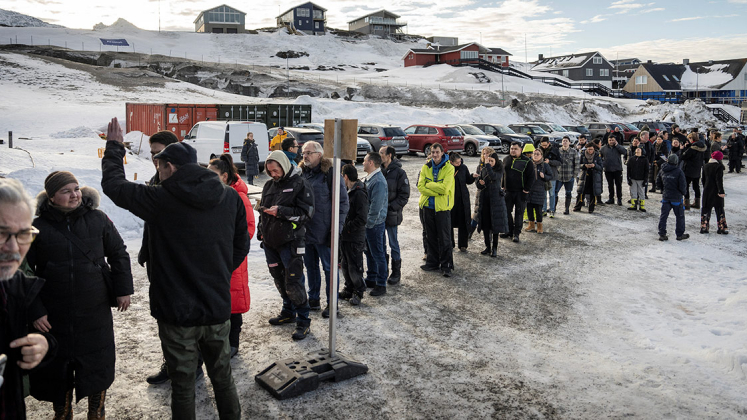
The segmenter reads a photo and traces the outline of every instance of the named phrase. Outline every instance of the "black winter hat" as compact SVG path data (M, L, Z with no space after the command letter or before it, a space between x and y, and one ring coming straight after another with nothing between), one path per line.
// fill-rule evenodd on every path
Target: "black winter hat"
M672 165L677 165L679 160L678 156L674 154L672 154L668 157L667 162Z
M154 156L155 159L162 159L177 166L181 166L190 163L197 163L196 149L187 144L182 142L170 144L159 153Z

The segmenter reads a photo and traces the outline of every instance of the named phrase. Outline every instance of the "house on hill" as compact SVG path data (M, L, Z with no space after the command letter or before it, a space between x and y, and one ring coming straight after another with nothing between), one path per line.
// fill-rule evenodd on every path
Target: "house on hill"
M577 83L581 82L586 83L597 83L612 89L612 78L611 73L613 66L598 52L588 52L590 53L574 54L545 58L541 53L537 61L532 64L531 71L544 72L563 76Z
M410 49L403 57L405 67L414 66L420 66L438 64L469 64L471 61L477 64L480 58L480 54L486 54L491 50L475 42L471 43L447 47L441 47L437 46L424 49Z
M245 33L245 19L246 13L240 11L224 4L214 8L206 10L200 13L194 22L195 26L195 32L212 33Z
M458 37L431 36L426 38L427 41L434 44L438 44L443 47L444 46L458 46Z
M479 54L479 58L492 63L499 65L503 67L509 67L509 59L508 57L512 55L506 51L500 48L488 48L488 52Z
M408 23L399 20L400 16L391 12L382 9L382 10L365 15L352 21L348 22L349 27L348 31L354 31L366 34L373 35L396 37L403 35L403 29Z
M614 67L612 78L613 89L623 89L624 87L638 68L642 62L640 59L636 58L624 58L626 59L610 60L610 62Z
M654 99L666 102L680 102L682 95L681 80L682 76L685 71L685 66L681 64L654 64L650 61L640 65L632 75L630 79L623 88L624 91L634 95L639 100Z
M325 34L326 28L326 9L311 2L308 2L289 9L285 12L276 17L277 27L287 27L290 32L299 31L312 35Z

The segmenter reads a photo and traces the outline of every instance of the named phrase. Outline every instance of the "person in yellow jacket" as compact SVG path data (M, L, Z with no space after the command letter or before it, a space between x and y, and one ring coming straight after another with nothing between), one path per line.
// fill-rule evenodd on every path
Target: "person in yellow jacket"
M287 135L283 127L279 127L277 134L273 138L270 144L270 150L273 151L277 150L281 150L282 141L286 139Z
M441 271L444 277L450 277L453 269L453 260L451 238L452 229L451 224L451 213L454 203L455 187L454 168L451 164L441 144L436 143L431 146L430 159L421 169L417 186L420 193L419 206L423 211L423 222L426 233L426 263L420 267L426 271Z

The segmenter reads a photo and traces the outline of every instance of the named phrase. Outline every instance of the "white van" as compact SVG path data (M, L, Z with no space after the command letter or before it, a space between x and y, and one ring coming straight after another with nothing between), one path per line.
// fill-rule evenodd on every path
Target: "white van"
M244 141L248 132L252 132L258 148L260 170L262 172L265 160L269 154L269 140L265 123L236 121L204 121L196 123L185 137L183 141L196 149L198 163L202 165L208 165L210 160L218 157L229 150L238 169L245 169L240 157Z

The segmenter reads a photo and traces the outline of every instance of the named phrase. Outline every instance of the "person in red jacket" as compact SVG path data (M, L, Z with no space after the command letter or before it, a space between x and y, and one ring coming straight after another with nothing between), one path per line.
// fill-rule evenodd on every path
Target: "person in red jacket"
M250 294L248 280L247 258L245 257L241 265L232 273L230 290L231 294L231 309L229 341L231 349L230 354L232 358L238 353L240 332L243 321L242 314L248 312L250 305ZM230 154L223 154L218 158L211 160L208 168L218 174L222 182L236 190L243 202L246 209L249 240L249 245L255 233L255 220L253 208L247 196L248 188L244 181L239 176Z

